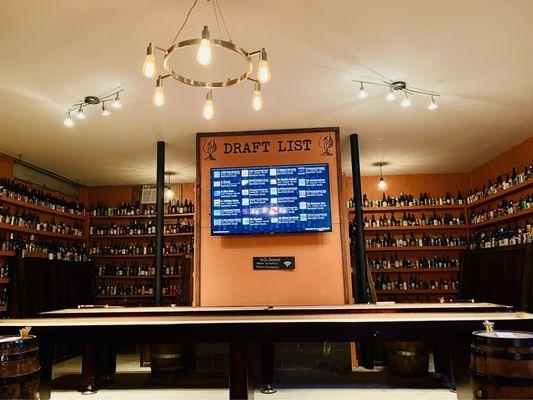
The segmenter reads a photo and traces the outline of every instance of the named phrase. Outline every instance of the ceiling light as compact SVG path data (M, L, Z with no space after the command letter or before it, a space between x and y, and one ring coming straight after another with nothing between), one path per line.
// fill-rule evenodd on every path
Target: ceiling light
M86 119L86 116L81 105L80 104L78 111L76 115L76 118L81 119Z
M70 112L69 113L65 115L64 124L66 126L70 127L74 126L74 122L71 117Z
M411 106L411 101L408 96L407 92L403 92L405 93L405 97L402 101L401 104L402 107L407 108Z
M212 91L213 90L209 89L206 95L206 100L203 109L203 117L208 120L212 119L213 118L214 110L212 98Z
M367 91L366 91L362 82L360 84L360 89L358 94L358 98L363 99L367 97L368 95Z
M392 87L393 86L391 86L388 93L385 98L386 98L387 101L391 102L395 100L396 100L396 96Z
M210 0L212 7L220 38L212 38L207 25L203 27L201 37L178 41L179 36L186 26L191 13L197 5L198 0L194 0L188 12L171 45L167 48L158 47L150 43L147 50L147 54L142 68L143 74L148 77L156 77L155 54L156 49L164 53L163 64L164 74L160 74L156 79L161 80L171 77L179 82L190 86L208 88L208 97L212 97L211 88L223 88L236 85L246 80L262 83L268 82L271 76L267 60L267 54L265 49L249 52L233 42L219 4L219 0ZM215 46L234 53L242 57L247 65L246 71L235 77L230 77L222 81L199 81L183 75L172 67L172 58L178 51L191 46L199 46L195 59L202 65L209 65L212 60L212 47ZM213 114L212 100L206 99L203 116L208 119L212 118ZM251 78L254 71L254 57L258 57L257 72L257 79ZM222 30L218 21L222 21L226 38L222 39ZM163 86L158 84L157 87Z
M433 96L431 96L431 101L427 108L428 110L432 111L438 108L438 106L436 102L435 101Z
M107 116L111 114L107 107L106 103L110 102L114 99L112 106L116 108L121 108L122 106L119 99L119 93L123 91L123 89L118 89L102 97L94 96L87 96L80 102L71 105L70 108L65 111L65 117L64 124L67 126L73 126L74 124L70 116L72 112L76 112L76 118L81 119L86 119L85 109L90 106L97 105L101 105L101 116Z
M175 195L171 185L171 175L174 173L168 172L166 174L168 177L168 186L165 190L164 192L164 196L165 202L169 202L169 201L173 200Z
M260 61L258 67L258 74L257 79L258 79L260 83L266 83L270 80L271 76L267 60L267 54L264 48L261 49L260 57Z
M255 82L254 89L252 101L252 108L256 111L260 111L263 107L263 103L261 91L261 87L259 82Z
M149 43L149 45L147 49L147 54L144 62L142 68L142 73L145 77L152 78L155 76L156 72L155 57L154 52L154 48L152 43Z
M102 111L101 115L104 116L109 116L110 114L110 112L106 107L104 102L102 102Z
M202 33L202 37L199 48L197 54L197 60L200 64L205 66L211 64L212 57L209 36L209 31L207 26L204 26Z
M152 103L158 107L164 106L165 102L165 96L161 78L158 78L156 84L156 88L153 97L152 101L154 102Z
M114 100L112 104L112 107L116 109L121 109L122 107L122 105L119 98L119 92L117 92Z
M383 166L387 164L388 163L382 162L379 163L373 164L380 167L380 178L378 182L377 189L379 191L384 192L388 190L388 186L386 182L383 177Z

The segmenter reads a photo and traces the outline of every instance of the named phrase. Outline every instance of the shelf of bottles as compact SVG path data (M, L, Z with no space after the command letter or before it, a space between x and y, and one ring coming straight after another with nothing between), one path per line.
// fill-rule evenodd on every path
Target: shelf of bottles
M155 274L155 204L142 204L138 201L131 203L121 203L114 207L109 207L102 202L89 210L89 256L94 260L95 274L95 292L97 303L129 305L148 305L153 303L153 281ZM185 271L192 267L194 240L194 204L189 199L182 201L171 201L165 205L164 223L163 266L163 298L165 303L178 303L187 283Z
M533 242L533 164L529 164L519 173L515 167L511 171L488 181L480 190L474 189L467 198L469 217L469 224L471 232L469 243L469 248L473 250L498 247L529 244Z
M60 195L38 187L6 178L0 178L0 252L14 252L22 257L32 257L53 260L76 261L88 261L85 242L86 236L86 213L84 204L74 200L70 200Z
M10 274L16 253L11 251L3 251L0 246L0 313L5 313L8 309L8 304L9 284Z
M376 292L380 300L411 301L435 301L435 296L450 298L456 297L459 290L460 252L468 248L468 221L466 200L459 191L455 197L448 193L442 197L433 197L428 193L421 193L417 196L401 193L397 198L383 193L380 199L370 200L366 194L363 197L365 244ZM355 227L352 220L349 225L349 234L351 245L355 244ZM349 200L347 205L353 214L353 201Z

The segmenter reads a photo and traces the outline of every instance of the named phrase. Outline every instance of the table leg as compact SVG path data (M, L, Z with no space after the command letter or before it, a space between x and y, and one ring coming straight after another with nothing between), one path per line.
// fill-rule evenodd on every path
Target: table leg
M246 343L230 343L230 355L229 392L229 400L254 400L253 381L253 369L251 365L250 349L250 345Z
M103 345L97 353L97 382L103 376L107 383L111 382L113 376L116 372L116 347L112 345Z
M452 378L455 383L457 398L460 400L469 400L473 399L472 390L470 386L470 376L469 372L470 354L469 346L470 342L470 336L455 338L450 342L451 352L451 366Z
M273 388L274 384L274 343L263 343L261 346L261 372L262 388L261 393L268 394L273 394L277 391Z
M39 340L39 355L41 372L40 381L40 400L49 400L51 397L51 393L52 373L54 353L54 347L53 343L46 338L40 335Z
M82 394L93 394L96 390L96 378L97 372L96 363L95 348L93 344L85 344L83 351L82 360L82 369L81 386L81 390Z

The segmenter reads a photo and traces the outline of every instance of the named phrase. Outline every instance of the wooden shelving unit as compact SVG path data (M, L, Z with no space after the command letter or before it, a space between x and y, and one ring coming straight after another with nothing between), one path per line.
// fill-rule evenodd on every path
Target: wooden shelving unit
M16 256L16 251L0 251L0 257L12 257Z
M522 218L526 217L533 214L533 207L528 209L519 211L511 214L509 214L491 219L476 223L471 224L470 227L472 229L494 225L503 223Z
M115 300L132 299L153 299L154 295L153 294L148 295L98 295L95 297L98 299L111 299ZM166 294L162 296L165 298L176 298L176 295L170 294Z
M375 207L363 207L363 213L372 213L379 214L377 213L400 212L426 211L451 210L466 210L467 206L466 204L461 205L457 204L452 205L428 205L406 206ZM355 212L351 207L348 212L354 214Z
M42 206L37 205L33 203L22 201L17 200L0 194L0 202L12 205L18 207L20 207L38 212L61 217L75 220L80 221L85 221L86 217L85 215L80 215L68 213L55 210Z
M440 273L444 272L449 273L456 273L460 271L460 268L451 267L449 268L394 268L386 269L382 268L376 269L370 269L372 273L410 273L414 274L423 273Z
M88 216L92 220L110 220L121 219L125 220L138 219L155 219L155 215L128 215L126 216ZM172 219L187 218L189 219L194 218L195 213L183 213L179 214L164 214L164 219Z
M505 190L502 190L498 192L488 196L480 199L468 205L468 208L473 208L478 207L485 204L521 191L529 188L533 186L533 179L529 179L522 183L511 187Z
M90 234L89 239L97 239L95 238L108 239L113 238L120 239L124 239L147 238L154 238L155 240L155 234L143 234L141 235L91 235ZM164 238L171 237L192 236L195 234L192 232L187 232L183 233L172 233L164 234Z
M95 255L89 256L94 259L103 258L126 258L130 259L139 258L155 258L155 254L141 255L122 255L117 254L113 255ZM177 254L163 254L163 257L166 258L178 257L188 259L192 259L194 255L190 254L179 254L175 253Z
M436 290L428 289L417 289L413 290L407 289L409 290L376 290L376 294L386 294L403 295L426 294L458 294L459 292L458 290L454 290L434 289Z
M61 239L78 240L82 241L86 239L84 236L77 236L68 234L64 234L53 232L45 231L29 228L11 225L0 223L0 229L8 231L19 232L29 234L33 234L39 236L43 236Z
M393 231L413 231L442 230L464 230L468 229L468 225L464 224L458 224L456 225L427 225L405 226L392 226L370 227L365 227L364 230L367 231L386 231L384 232Z
M391 252L416 251L421 252L432 251L430 252L437 251L443 252L450 251L457 251L466 250L468 246L405 246L403 247L367 247L366 250L368 252Z
M95 275L95 279L112 280L119 280L117 279L124 280L153 280L155 276L130 276L120 275L122 276L116 275ZM178 275L163 275L163 279L178 279L181 277Z

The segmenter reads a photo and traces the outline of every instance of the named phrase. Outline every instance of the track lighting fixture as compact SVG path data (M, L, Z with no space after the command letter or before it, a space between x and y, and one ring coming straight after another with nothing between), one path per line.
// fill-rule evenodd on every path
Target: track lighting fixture
M179 82L190 86L206 88L208 91L203 109L203 117L210 120L214 114L212 98L212 90L233 86L248 80L254 82L254 90L252 100L252 107L256 112L263 108L263 101L259 84L265 84L271 79L271 75L267 59L267 53L264 48L251 52L245 50L233 41L230 34L220 7L219 0L205 0L213 11L219 37L212 38L208 26L204 26L201 33L201 37L177 41L186 26L190 15L201 0L192 0L192 4L173 41L168 48L159 47L150 42L147 48L146 55L142 68L142 74L149 78L157 77L156 92L153 98L153 103L157 106L165 105L162 81L167 78L171 77ZM231 77L221 81L199 81L183 75L172 67L172 57L176 56L179 51L187 47L197 47L196 60L200 65L209 66L213 63L212 54L213 46L229 51L243 58L246 64L246 69L237 76ZM156 74L155 55L156 50L163 54L162 73ZM258 57L256 70L253 62ZM224 30L221 29L221 20Z
M76 112L76 118L82 120L88 118L85 112L87 107L95 105L101 105L101 116L105 117L111 115L106 103L111 102L111 106L118 109L123 107L120 101L119 94L125 89L120 89L102 97L92 96L87 96L81 101L72 105L65 113L64 124L66 126L71 127L75 124L71 117L71 112Z
M358 96L361 100L368 96L368 93L363 85L373 85L386 87L388 91L385 97L387 101L391 102L397 99L396 91L403 92L405 96L401 103L401 107L407 108L411 106L412 102L410 96L420 95L423 96L428 96L431 100L427 108L429 111L436 110L438 107L435 98L440 96L440 94L435 92L418 89L408 86L406 82L402 81L384 81L382 82L372 81L354 80L353 82L360 84L360 90Z

